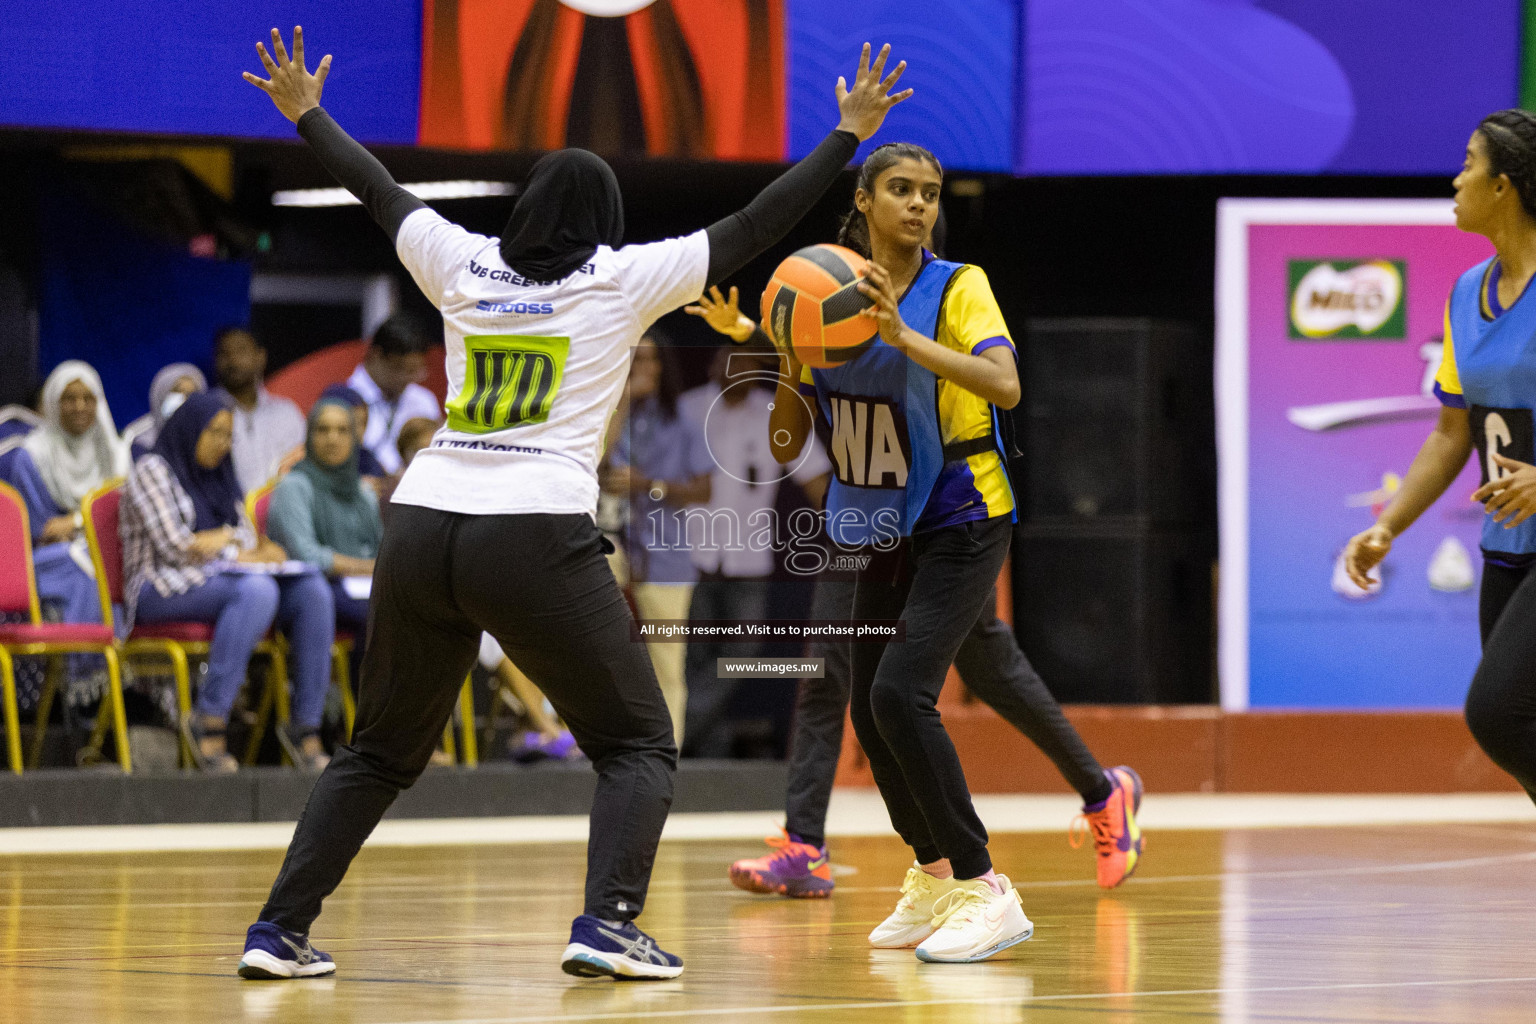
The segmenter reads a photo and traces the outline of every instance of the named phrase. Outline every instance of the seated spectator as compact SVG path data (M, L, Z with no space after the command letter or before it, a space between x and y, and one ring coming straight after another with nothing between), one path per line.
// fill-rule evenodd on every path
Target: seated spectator
M406 422L401 428L396 444L401 460L400 470L387 476L381 481L378 489L381 514L387 518L392 496L406 470L418 452L429 445L441 425L439 421L423 418L414 418Z
M252 333L244 327L231 326L220 329L214 339L215 370L220 392L229 399L229 410L233 416L233 446L231 455L237 480L243 493L256 490L277 474L286 455L303 446L305 431L305 416L291 400L270 394L261 383L267 362L267 352Z
M183 362L171 364L161 369L152 380L149 393L149 412L129 425L124 432L124 438L129 441L133 462L151 450L165 421L189 395L208 390L207 382L201 370L192 364Z
M191 395L165 422L153 450L135 464L129 476L120 513L127 622L196 621L212 623L214 630L207 672L192 713L181 725L204 770L227 772L239 767L226 748L226 725L253 650L276 621L291 644L292 720L279 736L301 764L317 770L328 762L318 735L327 691L334 626L334 605L327 581L315 570L289 571L286 552L270 540L258 537L247 517L230 455L234 415L218 391Z
M116 431L98 374L86 363L72 360L60 364L48 377L42 393L42 421L6 459L2 477L20 492L28 507L34 542L34 564L40 599L56 606L63 622L98 622L102 620L98 591L83 533L80 505L83 498L109 480L122 476L127 468L127 451Z
M372 451L363 444L369 420L368 405L356 390L346 384L331 384L322 391L321 398L338 398L347 405L353 418L355 435L359 450L359 474L366 479L381 480L389 475Z
M346 383L362 396L368 408L367 429L363 445L372 451L386 472L397 472L401 462L396 446L402 425L413 418L441 419L442 412L436 397L420 383L427 375L429 350L440 340L440 332L435 333L420 319L410 314L398 313L388 318L376 331L364 358Z
M479 660L480 665L492 674L491 683L500 698L513 697L528 727L508 739L507 752L511 758L522 763L531 763L542 760L575 760L584 756L577 745L572 734L561 724L542 693L533 682L506 657L498 642L488 633L482 633Z
M293 558L319 568L331 581L338 624L362 635L367 623L368 599L351 597L342 581L344 577L371 577L382 534L377 496L362 481L359 474L359 447L354 432L352 411L343 399L322 397L310 412L305 457L277 485L270 504L267 526L269 535Z
M47 378L42 396L42 425L29 434L22 445L61 515L78 513L82 498L109 480L123 476L128 466L127 450L117 432L103 390L101 381L95 370L83 361L71 360L60 364Z

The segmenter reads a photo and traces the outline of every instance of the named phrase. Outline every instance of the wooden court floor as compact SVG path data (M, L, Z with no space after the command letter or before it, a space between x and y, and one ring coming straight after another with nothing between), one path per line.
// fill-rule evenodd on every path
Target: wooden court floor
M1412 1022L1496 1024L1536 1021L1536 827L1457 825L1154 833L1143 872L1111 897L1093 887L1089 854L1067 849L1064 833L995 836L994 857L1020 886L1036 937L990 963L924 966L908 952L871 950L864 936L892 904L906 861L895 839L845 839L834 844L839 890L830 902L796 902L741 894L725 881L725 864L762 848L742 841L681 841L664 844L643 925L687 960L688 971L676 982L619 984L567 978L556 964L581 892L582 848L573 844L367 849L317 925L315 939L339 961L336 978L274 983L242 982L233 975L242 937L281 858L278 852L0 857L0 1024L219 1021L362 1024L566 1021L1027 1022L1031 1024L1206 1022L1229 1024Z

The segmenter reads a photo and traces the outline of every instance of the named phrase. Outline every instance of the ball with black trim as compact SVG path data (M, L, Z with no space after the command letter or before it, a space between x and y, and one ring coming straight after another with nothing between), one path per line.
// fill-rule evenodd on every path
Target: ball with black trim
M791 348L802 364L825 369L851 360L874 342L878 329L874 320L859 314L874 303L856 287L867 272L867 261L853 250L833 244L820 244L801 249L783 261L775 271L762 297L762 322L764 328L781 348Z

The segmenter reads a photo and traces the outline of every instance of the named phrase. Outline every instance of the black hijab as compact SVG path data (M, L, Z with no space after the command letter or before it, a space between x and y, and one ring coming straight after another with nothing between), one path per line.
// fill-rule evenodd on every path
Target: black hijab
M603 159L583 149L565 149L544 155L533 165L502 236L500 251L503 260L521 276L537 282L559 282L584 265L601 245L618 246L623 236L623 206L615 174Z
M206 391L191 395L166 421L159 433L152 451L162 457L192 501L195 511L194 532L239 525L242 496L231 458L227 455L215 469L206 469L197 462L195 453L199 437L216 414L229 408L228 401L219 393Z

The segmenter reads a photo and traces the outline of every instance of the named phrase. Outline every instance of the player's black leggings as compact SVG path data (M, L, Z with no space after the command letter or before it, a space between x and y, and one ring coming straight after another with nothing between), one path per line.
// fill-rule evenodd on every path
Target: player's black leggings
M1087 805L1106 798L1112 790L1103 770L1020 649L1011 629L997 618L995 588L988 594L980 615L962 641L954 663L965 686L1044 752ZM827 809L842 745L845 715L849 703L850 643L816 641L810 655L824 660L824 678L802 680L797 695L786 804L786 830L815 845L823 844ZM852 617L853 582L818 580L810 617L814 620L843 620Z
M314 787L260 920L305 934L364 842L401 789L410 786L423 771L442 734L466 674L477 658L482 630L489 632L549 699L598 773L589 834L585 912L605 919L630 920L641 912L662 827L671 804L676 756L668 712L644 645L631 640L632 617L605 559L600 536L590 516L546 514L475 516L395 504L376 566L354 737L341 748Z
M854 600L855 619L904 619L905 642L852 644L851 720L896 830L923 864L948 857L957 878L974 878L991 870L987 832L974 810L958 755L941 721L936 704L950 665L990 594L1009 547L1012 523L1006 516L920 533L888 552L873 551L870 565L859 574Z
M1480 621L1483 655L1468 692L1465 708L1466 721L1477 741L1495 763L1515 778L1536 801L1536 576L1531 567L1513 568L1485 562L1480 597Z

